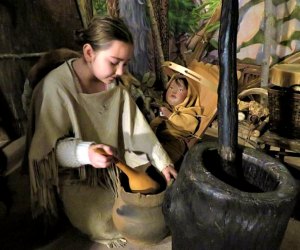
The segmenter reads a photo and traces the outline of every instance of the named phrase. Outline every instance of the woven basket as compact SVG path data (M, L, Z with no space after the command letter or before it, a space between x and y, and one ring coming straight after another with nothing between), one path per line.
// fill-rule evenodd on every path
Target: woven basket
M240 76L238 80L238 91L239 93L247 89L251 88L260 87L261 77L261 66L251 64L247 64L237 63L237 69L240 73Z
M282 136L290 138L300 138L300 93L292 90L291 88L284 88L276 86L271 86L273 87L268 88L268 96L270 116L270 130L275 132Z

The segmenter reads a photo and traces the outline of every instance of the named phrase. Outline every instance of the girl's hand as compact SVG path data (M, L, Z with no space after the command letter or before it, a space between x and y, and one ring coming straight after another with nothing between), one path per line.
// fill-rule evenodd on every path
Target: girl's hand
M89 147L89 151L88 153L90 161L92 166L96 168L106 168L110 166L111 166L114 161L114 157L115 153L113 148L109 146L102 144L93 144ZM103 150L105 153L105 155L98 152L97 151L98 148Z
M162 170L162 172L168 184L170 182L172 177L175 179L177 178L177 172L174 168L174 167L170 165L166 167Z

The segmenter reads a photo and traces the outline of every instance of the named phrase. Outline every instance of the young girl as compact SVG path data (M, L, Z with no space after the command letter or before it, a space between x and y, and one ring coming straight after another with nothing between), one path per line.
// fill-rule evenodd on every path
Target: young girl
M151 126L160 141L174 163L176 163L181 160L187 150L186 139L194 134L197 130L200 124L201 106L198 91L192 84L188 82L187 78L180 74L174 74L169 82L165 96L166 104L160 108L160 115L151 121Z
M125 155L137 155L143 153L157 169L161 171L168 181L177 175L170 159L158 141L155 135L125 88L117 84L117 80L124 72L133 52L133 39L127 27L120 18L94 17L87 29L78 31L76 34L83 53L81 57L71 59L52 71L35 87L32 99L28 130L29 162L33 215L37 216L45 213L49 219L57 216L56 197L58 196L62 202L65 213L72 224L92 239L110 246L114 246L122 243L121 235L115 229L111 218L117 170L113 163L114 156L124 161L132 158ZM99 147L109 155L103 155L96 152ZM141 166L146 162L140 161ZM128 160L127 164L132 166Z

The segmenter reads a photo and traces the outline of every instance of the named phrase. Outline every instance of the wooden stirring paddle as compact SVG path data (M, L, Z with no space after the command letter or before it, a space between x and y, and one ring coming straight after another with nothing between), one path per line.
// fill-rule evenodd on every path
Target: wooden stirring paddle
M152 194L156 193L160 187L159 183L158 183L151 178L150 177L147 173L143 172L136 171L136 170L126 165L117 159L115 158L116 162L115 163L117 167L125 173L128 178L129 182L129 186L131 190L133 193ZM103 149L99 148L98 148L94 151L103 155L108 155Z

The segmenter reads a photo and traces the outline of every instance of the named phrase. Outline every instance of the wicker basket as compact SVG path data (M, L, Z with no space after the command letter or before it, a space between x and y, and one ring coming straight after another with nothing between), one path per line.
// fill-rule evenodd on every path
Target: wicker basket
M251 88L260 87L261 77L260 78L261 72L261 66L251 64L247 64L237 63L237 69L240 73L240 76L238 82L238 91L239 93L247 89Z
M268 88L268 96L270 116L270 130L275 132L282 136L290 138L300 138L300 92L297 92L290 88L284 88L276 86L271 86L273 87Z

